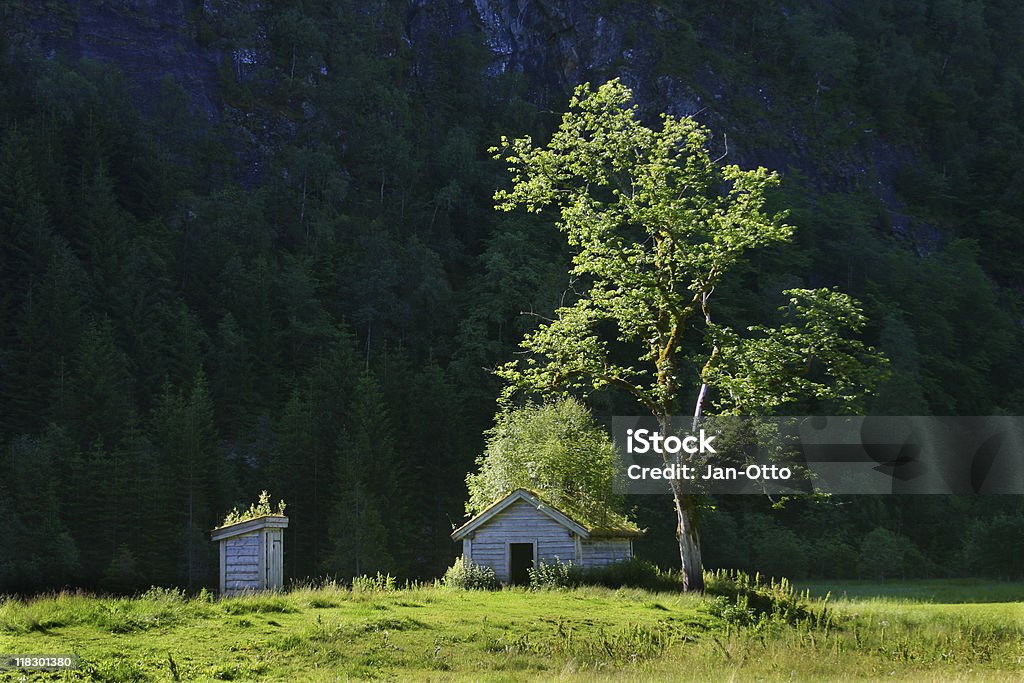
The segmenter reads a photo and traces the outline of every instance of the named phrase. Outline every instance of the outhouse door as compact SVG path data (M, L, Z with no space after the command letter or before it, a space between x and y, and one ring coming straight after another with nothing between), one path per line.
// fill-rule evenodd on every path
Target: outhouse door
M268 533L267 541L264 545L266 556L264 564L266 573L265 580L265 587L271 589L277 589L282 587L283 581L283 560L281 531L276 529Z

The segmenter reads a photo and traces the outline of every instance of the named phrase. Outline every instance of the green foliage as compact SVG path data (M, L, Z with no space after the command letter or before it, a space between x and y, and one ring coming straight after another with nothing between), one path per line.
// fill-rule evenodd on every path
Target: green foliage
M574 301L557 309L553 320L540 325L520 342L524 358L504 364L496 372L506 383L505 398L518 390L546 393L617 388L628 393L663 423L679 412L681 396L699 388L694 420L702 416L707 388L718 391L716 406L722 413L763 414L800 398L817 400L851 410L881 377L882 356L849 336L860 331L866 321L852 298L830 290L787 290L800 325L748 328L753 335L745 339L712 319L713 297L728 275L735 275L749 251L789 241L794 229L783 222L786 214L768 209L767 193L779 184L779 176L762 167L748 171L713 160L707 146L710 132L691 118L662 115L659 130L642 124L630 90L614 79L594 90L587 83L576 88L558 129L545 146L535 145L531 136L503 140L490 152L507 163L513 186L495 192L496 208L507 212L521 206L533 214L551 206L558 211L558 225L571 249ZM702 578L695 498L673 481L685 588L699 591Z
M758 570L766 576L775 577L781 577L789 573L798 576L806 576L807 568L807 554L806 544L790 529L776 527L768 529L754 539L753 550Z
M479 472L469 474L466 479L470 495L465 509L470 516L477 514L518 487L534 491L546 501L585 525L618 526L629 524L622 512L622 498L613 494L613 479L616 474L617 454L606 432L596 424L590 411L575 398L563 398L552 402L515 409L506 407L496 416L496 425L486 433L487 449L477 460Z
M977 520L970 526L964 548L966 560L973 571L981 575L1012 579L1024 576L1024 515L1018 514L1001 514L990 520Z
M722 598L710 604L712 612L736 625L748 625L764 620L789 624L810 623L819 626L830 624L833 618L828 607L820 601L812 601L808 593L799 593L786 578L766 580L759 573L753 575L733 570L717 570L706 574L705 581L705 594Z
M216 585L216 558L206 533L222 512L268 485L290 503L286 574L290 577L382 571L431 579L451 563L450 522L465 505L465 474L481 452L500 383L485 370L510 359L521 336L593 284L589 271L565 286L575 247L550 224L551 215L492 211L491 195L504 171L483 149L503 132L547 141L560 122L549 117L575 64L544 50L525 68L499 71L482 33L454 21L436 4L321 2L199 5L184 29L223 59L218 84L205 77L138 83L135 65L122 77L112 61L75 60L60 51L75 36L76 9L50 0L43 3L2 2L0 29L0 514L11 541L0 555L0 591L32 592L74 584L128 593L150 583ZM741 0L729 4L601 3L602 41L581 40L570 27L555 47L607 51L592 72L596 80L623 66L640 85L632 123L618 115L609 97L587 114L622 123L616 146L633 130L652 143L665 129L653 112L697 110L729 123L727 160L787 169L780 188L765 174L764 217L788 207L793 241L748 251L723 274L712 296L713 327L694 312L674 374L678 401L690 401L716 340L721 342L708 404L724 410L860 411L882 414L1022 414L1024 377L1021 336L1022 228L1022 8L1009 2L861 2L855 12L830 2L800 8ZM792 501L775 518L804 542L804 552L770 554L746 521L760 501L718 501L733 522L706 527L708 564L758 570L759 556L785 575L876 575L858 556L862 539L877 527L900 531L927 561L907 551L901 573L1020 575L1013 503L994 497L913 499L858 497L823 505ZM627 245L649 245L643 225L666 218L651 201L687 172L650 165L634 196L612 154L600 156L601 135L562 135L575 170L608 172L587 202L568 207L590 235L608 231ZM621 343L616 324L594 323L594 309L572 322L599 337L567 350L568 361L590 361L594 345L607 341L608 359L642 372L643 339ZM349 475L371 469L359 453L369 407L389 413L382 444L401 481L357 483ZM797 295L814 313L838 304L847 320L822 334L780 291L837 286L865 303ZM637 543L645 557L674 562L673 516L646 499L637 503L644 526L665 531ZM890 377L865 402L846 363L874 344L890 357ZM732 186L714 168L704 196L727 202ZM705 231L691 233L707 257L732 230ZM151 19L128 8L117 17L129 45L132 22L154 29ZM792 353L804 341L828 351L828 363ZM44 60L37 46L42 24L57 54ZM688 144L672 150L652 144L646 161L671 158ZM381 394L364 402L362 371L371 374ZM613 391L606 409L624 414L632 409ZM616 292L646 291L624 275ZM221 666L188 675L243 675ZM347 549L359 547L365 562L357 572ZM561 63L567 70L556 75L532 66ZM718 130L709 157L725 152ZM135 54L98 47L97 57Z
M270 499L270 494L265 490L260 493L258 501L250 505L248 509L243 511L236 507L231 510L225 517L221 525L221 527L261 517L275 515L284 516L286 507L286 503L282 500L279 501L276 509L271 506Z
M790 289L783 293L790 297L789 305L779 310L796 318L796 324L788 323L776 328L754 326L748 327L751 337L741 338L728 328L716 326L710 328L718 354L705 365L704 381L722 392L717 404L721 412L740 414L773 414L786 404L812 399L836 412L863 412L865 390L876 386L886 378L886 358L854 337L863 330L866 320L858 304L845 293L827 290Z
M337 449L337 470L340 480L334 511L329 523L330 550L323 567L332 574L357 576L371 571L378 572L395 567L396 557L408 551L403 542L408 532L403 502L404 483L394 448L393 431L379 386L371 375L365 372L358 384L350 429L341 433ZM393 501L386 510L385 500Z
M362 575L353 577L351 587L353 592L371 593L378 592L388 592L396 590L397 586L397 582L395 577L389 574L384 574L378 572L374 575Z
M680 393L688 388L678 377L687 365L696 363L701 381L720 391L720 406L749 414L767 411L803 396L852 404L881 377L873 368L882 358L848 335L862 330L865 320L855 302L846 295L826 290L788 290L800 326L750 327L755 336L746 340L711 319L711 298L725 276L735 269L749 250L790 240L794 228L783 223L784 214L766 211L766 194L780 179L763 168L745 172L735 165L718 166L707 151L709 132L691 119L663 115L660 130L649 129L638 120L630 89L613 80L594 91L586 84L577 88L559 129L545 148L536 146L530 137L503 141L492 153L509 163L513 189L496 192L497 209L508 211L521 205L533 213L553 205L559 212L559 224L574 252L571 275L589 284L573 305L558 308L555 319L527 335L521 344L530 360L507 363L499 371L510 391L519 388L540 391L613 386L627 390L657 417L675 414ZM686 329L703 327L708 340L702 353L686 347ZM611 349L632 344L636 364L613 363ZM804 377L814 362L822 367L822 379ZM612 324L613 340L599 332L603 322Z
M629 560L596 567L589 567L578 570L578 584L587 585L602 586L615 589L626 587L635 588L658 592L677 592L682 590L682 581L678 572L662 570L647 560L633 558Z
M554 321L541 325L521 342L530 359L506 364L499 371L510 389L551 390L616 386L625 389L657 416L673 415L683 383L678 380L688 353L682 338L695 315L710 321L707 301L720 281L748 250L788 239L792 232L781 214L765 213L765 191L778 184L778 176L762 168L750 171L714 163L707 150L708 131L689 118L662 117L660 131L645 127L638 119L631 91L616 80L592 90L588 83L577 88L559 128L546 147L535 146L530 136L503 142L491 151L509 164L513 189L496 192L497 209L508 211L521 205L533 213L553 205L559 212L559 225L574 253L570 274L588 284L574 304L557 309ZM612 361L611 342L639 346L626 364ZM616 331L610 341L597 332L602 321Z
M860 547L859 568L862 576L882 580L896 576L905 578L909 575L918 576L925 571L923 559L911 540L904 536L884 528L876 528L863 537Z
M493 569L487 566L476 564L459 556L451 567L447 569L442 580L443 585L448 588L463 590L496 590L501 587Z
M553 562L540 561L536 567L531 566L528 570L530 590L549 590L569 587L578 583L576 578L577 569L571 561L563 563L556 557Z

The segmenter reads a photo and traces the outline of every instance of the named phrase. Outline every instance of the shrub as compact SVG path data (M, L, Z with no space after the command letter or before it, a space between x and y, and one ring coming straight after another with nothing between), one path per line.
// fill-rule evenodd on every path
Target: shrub
M969 569L978 575L997 577L1007 579L1016 579L1024 577L1024 513L1012 516L1000 515L992 519L976 520L969 528L964 544L964 551L966 563Z
M773 527L758 535L754 543L754 550L756 558L756 567L769 576L781 577L786 576L805 576L807 572L807 551L805 543L791 530L779 527Z
M549 563L542 561L534 568L529 568L530 586L532 590L564 588L577 584L579 580L579 572L572 562L563 563L556 557L554 562Z
M859 557L857 551L846 542L837 538L823 537L815 542L811 547L810 557L811 575L821 578L855 578Z
M824 604L812 604L808 594L798 594L787 579L765 581L761 574L750 575L744 572L731 570L720 570L705 573L705 594L712 596L719 596L725 599L710 603L709 611L733 623L741 625L762 621L777 621L792 624L807 622L817 625L831 623L830 612Z
M879 526L864 536L860 545L861 555L858 566L862 575L879 581L898 576L906 578L908 567L912 570L923 566L925 562L918 549L910 539Z
M443 585L448 588L464 590L495 590L499 588L500 584L492 568L476 564L460 556L446 572L443 578Z
M757 616L754 610L747 606L748 602L745 596L737 596L737 602L731 602L726 596L717 596L706 605L709 613L722 619L730 624L741 626L749 626L757 621Z
M389 574L385 575L378 571L374 576L364 575L352 578L352 592L391 592L397 590L397 585L396 578Z
M677 572L663 571L649 561L634 558L629 560L598 567L587 568L579 571L576 578L578 583L589 585L597 585L613 588L629 587L640 588L652 591L680 591L683 585Z

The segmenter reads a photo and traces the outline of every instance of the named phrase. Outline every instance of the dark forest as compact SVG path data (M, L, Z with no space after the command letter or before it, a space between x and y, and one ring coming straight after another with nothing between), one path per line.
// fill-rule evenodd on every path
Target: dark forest
M799 7L743 0L715 3L527 2L520 22L505 23L514 2L187 2L156 19L126 3L1 2L0 7L0 513L6 534L0 553L0 594L75 586L124 593L153 586L215 587L218 561L209 533L232 507L256 500L262 490L288 503L285 580L354 576L354 548L363 559L359 570L424 580L441 576L460 550L448 535L465 518L466 481L495 417L501 384L490 370L513 357L522 335L566 297L568 253L550 215L494 211L494 192L509 183L504 167L486 152L503 135L550 136L575 84L619 77L634 90L643 117L688 113L715 132L713 150L744 166L765 165L783 176L769 200L797 229L793 244L757 253L719 299L754 324L770 319L787 287L839 287L862 301L869 321L862 338L890 358L890 377L867 402L868 415L1021 415L1024 400L1024 5L1008 0L816 2ZM836 496L774 503L762 497L721 497L704 515L705 565L800 578L1024 577L1024 507L1016 496ZM677 562L670 499L639 496L626 502L649 535L635 545L638 556L668 567ZM589 403L599 421L638 412L630 397L609 390ZM791 407L794 415L823 409L809 403Z

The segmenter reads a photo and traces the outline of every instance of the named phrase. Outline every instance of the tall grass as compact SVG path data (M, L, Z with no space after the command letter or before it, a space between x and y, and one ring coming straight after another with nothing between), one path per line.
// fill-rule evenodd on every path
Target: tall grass
M833 622L833 616L827 604L830 595L812 599L808 591L798 592L788 579L767 579L758 574L751 575L737 570L718 570L705 573L705 593L719 598L711 603L712 610L730 622L745 626L765 622L779 622L791 625L801 624L815 628L829 628Z
M1017 603L946 605L887 599L825 601L796 590L789 582L733 572L716 572L706 575L707 595L587 585L544 592L517 587L493 591L451 591L439 585L394 586L386 577L370 577L354 586L333 582L292 586L289 591L215 599L208 593L188 597L180 591L153 589L131 599L65 592L28 599L0 599L0 639L28 652L71 636L86 679L114 681L173 680L171 661L185 680L301 680L454 678L602 680L812 680L1024 680L1024 605ZM130 639L103 637L110 634L138 634Z
M26 600L11 598L0 604L0 632L16 633L47 632L55 628L77 625L90 625L110 633L126 633L179 624L196 619L207 618L213 615L212 597L208 592L191 599L187 598L182 591L154 588L135 598L117 597L99 597L80 592L63 592L39 596Z

